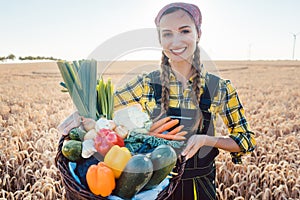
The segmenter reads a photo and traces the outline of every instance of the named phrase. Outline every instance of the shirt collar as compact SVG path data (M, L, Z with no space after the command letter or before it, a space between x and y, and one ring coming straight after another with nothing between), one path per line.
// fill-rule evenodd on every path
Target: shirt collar
M202 63L200 66L200 73L201 81L200 79L201 85L201 87L204 88L205 86L205 78L207 74L207 70L204 67ZM170 72L170 80L173 81L177 81L176 77L173 71L171 69ZM193 79L196 75L194 74L194 75L190 77L188 81L189 81L190 85L191 84L193 83Z
M172 81L176 81L177 80L175 75L173 71L174 70L170 70L170 80Z
M205 77L207 73L207 71L204 67L202 63L200 66L200 74L201 78L205 78ZM170 70L170 80L176 80L176 77L173 71L174 70ZM195 73L194 75L190 77L189 81L192 82L193 82L193 78L195 77Z

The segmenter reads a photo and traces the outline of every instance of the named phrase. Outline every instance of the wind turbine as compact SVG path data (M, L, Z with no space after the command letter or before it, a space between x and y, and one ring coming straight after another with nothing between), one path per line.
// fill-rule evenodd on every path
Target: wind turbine
M299 31L297 34L293 33L290 34L292 34L294 39L293 46L293 51L292 60L294 60L295 48L296 43L296 39L297 35L299 35L300 33Z

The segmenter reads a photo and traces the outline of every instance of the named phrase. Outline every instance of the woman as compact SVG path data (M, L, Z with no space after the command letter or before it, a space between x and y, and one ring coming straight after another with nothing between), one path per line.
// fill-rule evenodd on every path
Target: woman
M241 163L241 156L254 150L255 146L254 134L249 130L249 126L244 115L244 110L239 99L236 91L229 80L225 80L207 73L200 63L200 51L198 46L201 36L201 26L202 18L201 13L198 7L192 4L182 3L171 3L162 8L158 14L155 20L162 49L161 69L146 75L139 76L115 92L115 108L117 109L125 105L136 103L140 103L145 111L152 115L153 118L168 115L174 116L180 119L192 119L181 121L190 132L188 138L185 149L181 153L187 160L186 168L181 181L170 199L216 199L215 173L216 174L214 159L218 154L218 148L231 152L233 163ZM217 113L221 116L224 122L228 127L230 134L228 137L215 137L215 122Z

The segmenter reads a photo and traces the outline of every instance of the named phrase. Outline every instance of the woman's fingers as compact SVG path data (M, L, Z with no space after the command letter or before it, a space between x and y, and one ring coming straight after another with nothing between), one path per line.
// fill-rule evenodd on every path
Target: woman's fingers
M191 158L196 154L199 149L196 145L193 145L191 149L189 151L186 156L186 159L190 159Z
M193 140L192 138L195 136L192 136L188 141L185 149L183 150L182 155L185 156L189 153L188 152L193 148L194 145Z
M182 155L187 157L185 158L188 159L194 156L203 145L204 147L205 140L205 136L201 135L194 135L188 140L186 148L183 150Z
M63 135L67 135L71 129L76 128L74 127L79 127L81 123L82 120L77 111L75 111L75 112L68 116L57 128Z
M66 128L64 131L68 133L74 128L76 128L80 126L83 120L83 117L79 117L79 118L74 119L71 124L67 127Z

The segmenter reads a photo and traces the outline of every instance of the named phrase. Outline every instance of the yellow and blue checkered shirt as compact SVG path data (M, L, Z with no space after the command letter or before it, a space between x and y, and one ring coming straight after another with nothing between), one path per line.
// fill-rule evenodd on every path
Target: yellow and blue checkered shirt
M235 153L231 153L233 163L241 163L241 156L248 153L252 152L256 146L256 142L254 137L254 133L250 131L250 128L245 117L244 109L239 99L235 88L234 88L229 80L220 79L219 84L219 90L214 98L210 108L214 120L214 124L216 127L216 115L219 114L228 128L230 134L229 136L241 147L241 152ZM150 78L147 73L136 77L121 87L116 90L114 97L114 106L116 110L127 105L139 103L143 108L144 110L151 114L156 105L153 88L152 87ZM177 80L175 75L171 71L170 76L170 98L169 107L179 108L196 109L196 108L192 100L192 86L193 76L188 81L186 89L183 92L182 84ZM201 83L200 94L203 94L205 85L205 79L208 73L202 68L201 78L200 83Z

